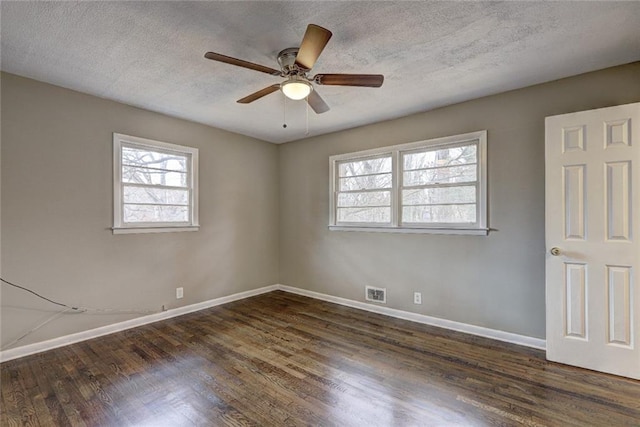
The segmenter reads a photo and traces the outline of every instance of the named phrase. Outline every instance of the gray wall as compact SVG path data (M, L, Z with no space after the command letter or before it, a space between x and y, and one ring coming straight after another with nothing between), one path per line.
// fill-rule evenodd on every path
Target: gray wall
M2 74L1 219L1 260L2 276L66 303L97 307L160 309L161 304L172 308L277 283L362 301L365 285L388 287L388 306L391 307L540 338L544 336L544 116L640 101L640 63L636 63L480 99L395 120L279 146L8 74ZM494 231L487 237L327 231L329 208L328 159L331 155L473 131L488 129L489 221ZM109 228L112 223L112 131L200 148L200 232L113 235ZM2 285L1 340L3 346L56 311L55 307ZM136 315L67 314L19 343L23 345L125 320ZM423 291L423 306L412 305L412 292ZM185 287L185 299L175 300L175 287Z
M2 73L2 158L1 173L2 235L1 248L3 277L55 299L71 304L98 307L159 309L164 304L172 308L278 283L278 147L268 143L8 74ZM200 150L200 230L196 232L113 235L109 228L112 224L112 131L195 147ZM4 345L55 312L56 307L2 284L1 338ZM66 314L24 340L22 345L129 319L131 315ZM175 289L184 286L185 299L175 300Z
M544 117L552 115L640 101L640 62L471 101L403 118L287 144L280 147L280 283L364 302L364 285L387 287L387 306L442 318L540 338L545 336L544 274L545 270L544 217ZM372 148L470 132L488 129L489 224L493 231L487 236L468 236L328 231L329 211L329 156ZM412 304L414 290L423 292L423 305Z

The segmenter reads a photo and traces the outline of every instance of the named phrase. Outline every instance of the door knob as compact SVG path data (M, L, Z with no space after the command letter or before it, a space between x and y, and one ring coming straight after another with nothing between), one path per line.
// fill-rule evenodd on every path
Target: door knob
M550 254L553 256L559 256L561 252L559 247L554 247L550 249Z

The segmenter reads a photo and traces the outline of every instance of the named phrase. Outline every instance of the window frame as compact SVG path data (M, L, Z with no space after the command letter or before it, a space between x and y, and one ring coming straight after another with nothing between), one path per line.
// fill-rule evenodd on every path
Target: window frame
M333 231L362 231L408 233L443 234L487 235L489 230L487 226L488 217L487 212L487 130L474 132L384 147L361 151L330 156L330 208L329 229ZM402 182L404 173L403 164L403 155L425 150L433 150L464 145L468 145L473 142L477 147L477 160L476 181L472 181L476 187L476 222L472 224L466 223L402 223L402 203L401 192L403 188ZM390 224L342 222L337 221L339 165L342 163L387 156L392 157L391 220Z
M113 234L151 233L166 232L195 231L199 230L198 205L198 149L190 147L117 133L113 133ZM124 212L123 189L125 184L122 180L122 147L139 148L161 153L174 153L188 158L187 167L187 189L189 193L189 221L183 222L150 222L128 223L124 222Z
M392 182L390 189L376 189L371 191L390 191L390 223L382 223L374 222L370 223L360 222L337 222L338 196L341 192L337 190L333 192L334 196L332 199L335 205L332 210L333 216L332 224L341 226L350 227L384 228L392 227L395 220L393 207L396 201L395 181L395 177L393 172L395 160L391 152L385 151L382 152L352 159L347 158L334 161L334 171L332 172L334 185L337 189L336 183L339 182L339 165L342 163L347 163L356 160L371 160L381 158L391 157L392 166L391 170Z

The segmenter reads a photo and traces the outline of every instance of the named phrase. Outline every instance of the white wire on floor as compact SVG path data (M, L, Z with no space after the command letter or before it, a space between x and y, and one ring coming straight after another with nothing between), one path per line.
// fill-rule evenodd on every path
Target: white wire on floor
M0 350L5 350L13 346L33 333L66 313L87 314L153 314L159 312L159 310L137 309L93 308L95 307L72 306L46 297L32 290L0 278L0 282L29 293L52 304L63 307L64 309L55 313L19 337L2 347Z

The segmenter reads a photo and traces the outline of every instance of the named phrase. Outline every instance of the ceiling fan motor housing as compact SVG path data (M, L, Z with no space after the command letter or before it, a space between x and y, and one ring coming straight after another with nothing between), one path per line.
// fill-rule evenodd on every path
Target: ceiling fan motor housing
M283 50L278 53L277 60L283 72L287 75L303 75L309 70L302 68L298 65L295 62L299 49L300 48L295 47L291 47Z

